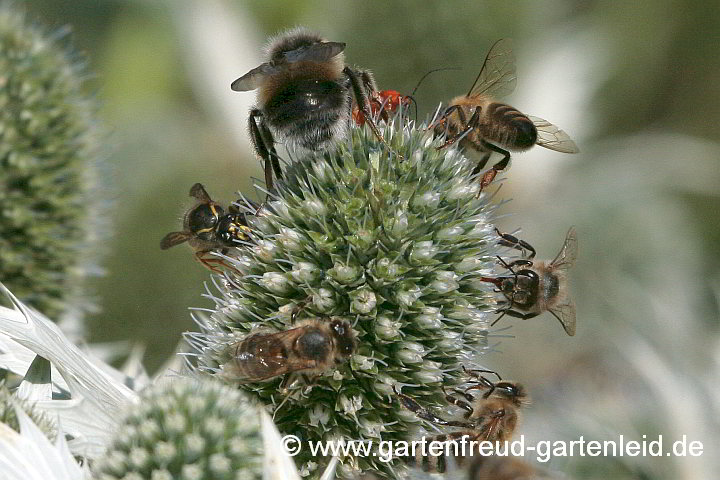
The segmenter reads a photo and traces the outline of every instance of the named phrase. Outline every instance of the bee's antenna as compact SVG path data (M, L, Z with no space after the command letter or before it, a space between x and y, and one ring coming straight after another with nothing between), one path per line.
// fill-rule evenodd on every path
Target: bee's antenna
M461 70L461 68L459 67L442 67L444 68L439 68L433 69L427 72L422 76L418 82L410 95L412 97L415 93L426 77L432 73L439 71L452 70Z

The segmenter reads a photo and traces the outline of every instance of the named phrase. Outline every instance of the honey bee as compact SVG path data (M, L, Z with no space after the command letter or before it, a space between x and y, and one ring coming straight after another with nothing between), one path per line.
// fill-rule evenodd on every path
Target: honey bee
M456 463L461 466L467 458L478 455L479 442L503 442L511 438L519 420L520 408L529 402L529 397L524 387L519 382L503 381L497 373L487 370L464 370L471 378L469 387L464 390L455 389L454 393L461 395L464 400L446 393L445 397L448 402L466 411L463 421L442 419L420 405L412 398L395 390L402 406L413 412L420 418L440 426L457 427L463 430L434 436L428 441L448 442L457 441L466 436L468 442L478 442L474 444L466 443L465 458L462 451L458 450L459 455L454 457ZM448 462L444 455L432 455L423 456L421 452L417 452L414 459L406 459L408 463L417 465L425 471L442 473L446 470ZM491 373L497 376L499 381L494 383L482 375L482 373ZM487 390L479 399L468 392L472 390Z
M504 315L524 319L530 319L547 311L557 318L569 336L574 336L576 329L576 311L570 295L568 271L574 264L577 254L577 240L575 228L571 227L567 233L564 243L560 251L552 261L540 261L532 260L536 251L527 243L511 235L500 233L501 239L500 243L517 248L532 250L529 259L521 259L508 263L498 257L501 263L512 274L493 278L483 277L482 280L496 285L507 301L507 307L497 312L502 314L491 325L495 325Z
M251 70L231 84L232 90L241 92L259 89L257 106L250 111L248 123L254 148L265 163L265 179L268 190L272 189L273 175L282 180L282 171L274 145L277 140L283 142L296 152L316 152L329 150L348 135L353 100L364 114L375 136L383 142L381 134L372 120L366 94L358 71L345 65L344 56L345 43L327 41L316 34L299 27L282 34L269 43L268 51L269 61Z
M235 207L231 205L227 214L220 205L211 199L202 184L196 182L190 189L189 195L197 200L196 204L185 212L183 223L183 230L169 233L160 241L160 248L164 250L187 241L193 250L196 259L213 272L220 273L219 267L232 268L225 260L210 256L210 252L228 253L230 248L239 246L240 241L251 242L249 235L251 230L246 221L246 214L242 213Z
M535 467L519 458L493 455L487 456L478 455L473 460L468 471L468 480L538 480L555 478L543 470Z
M498 102L494 99L510 94L516 86L516 69L511 40L502 38L494 44L488 53L477 77L466 95L455 97L437 120L432 125L439 136L447 131L446 141L440 148L444 148L459 140L463 148L478 151L482 156L473 172L473 176L483 170L493 152L501 153L504 157L490 168L480 179L480 190L489 185L494 179L498 172L506 168L510 159L510 151L524 151L536 144L549 149L565 153L576 153L580 150L565 132L549 122L540 118L526 115L509 105Z
M275 333L258 333L250 335L233 346L231 360L223 366L221 375L226 378L246 382L258 382L288 373L299 372L318 375L351 356L355 350L356 342L352 327L348 322L335 318L315 318L300 321L298 327Z

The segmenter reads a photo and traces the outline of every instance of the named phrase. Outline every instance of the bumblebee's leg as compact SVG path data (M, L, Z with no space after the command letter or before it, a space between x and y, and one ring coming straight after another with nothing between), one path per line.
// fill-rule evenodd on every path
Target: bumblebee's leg
M368 104L367 96L361 84L357 74L353 70L346 66L343 70L343 72L349 80L356 103L360 111L362 111L364 115L368 125L376 138L387 147L390 148L382 135L378 129L372 117ZM394 152L400 157L402 156L398 153Z
M359 79L362 83L365 93L370 92L377 91L377 85L373 75L371 71L367 70L357 70L354 72Z
M354 72L361 82L367 97L369 97L370 93L377 91L376 83L372 74L369 70L355 70ZM354 110L351 105L351 112L352 118L358 126L362 126L365 124L366 118L364 113L357 104L357 100ZM374 99L368 98L369 102L373 102Z
M503 149L491 143L481 140L482 146L494 152L500 153L505 157L495 164L481 177L480 184L480 194L486 186L490 185L498 173L503 170L508 166L510 159L510 155L509 151Z
M263 119L262 112L258 109L251 109L248 120L252 143L257 154L263 159L265 176L266 187L268 191L272 191L274 185L273 180L273 171L276 178L281 179L283 178L278 156L274 146L274 139L270 131L267 127Z
M453 426L472 429L475 428L475 424L471 422L449 421L441 418L435 415L420 405L414 400L405 394L399 393L393 385L393 390L398 397L402 406L416 414L420 418L435 424L445 426Z
M503 246L507 246L521 251L524 255L526 250L531 252L527 258L531 259L535 257L536 253L535 249L530 244L525 241L518 238L510 234L501 232L496 228L495 230L497 234L501 239L498 243Z

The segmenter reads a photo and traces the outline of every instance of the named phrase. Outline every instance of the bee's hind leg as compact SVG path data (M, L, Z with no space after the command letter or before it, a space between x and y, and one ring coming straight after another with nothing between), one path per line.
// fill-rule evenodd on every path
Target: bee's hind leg
M502 159L491 167L480 179L480 189L479 194L486 187L491 184L499 172L507 168L510 161L510 152L484 140L481 140L482 146L490 151L499 153L503 155L503 159ZM475 169L479 172L479 169Z

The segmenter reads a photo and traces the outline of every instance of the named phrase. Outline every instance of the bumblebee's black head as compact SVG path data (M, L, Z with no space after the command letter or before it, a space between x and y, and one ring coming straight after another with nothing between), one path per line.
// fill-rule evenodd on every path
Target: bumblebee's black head
M215 228L224 212L220 206L212 202L210 203L201 203L189 211L186 219L187 229L199 239L208 241L212 240Z
M352 328L349 323L341 320L334 320L329 324L334 338L338 353L342 356L346 357L352 355L355 349L355 340Z
M301 47L307 47L325 40L319 35L302 28L296 28L283 33L273 38L270 43L268 49L268 54L270 61L278 62L284 59L283 54L297 49Z

